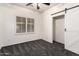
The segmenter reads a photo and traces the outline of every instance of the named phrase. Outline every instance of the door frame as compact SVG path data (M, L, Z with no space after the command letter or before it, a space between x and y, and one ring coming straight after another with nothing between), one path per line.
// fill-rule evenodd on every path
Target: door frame
M62 17L63 15L64 19L64 24L65 24L65 14L60 14L62 15L59 15L52 17L52 24L53 22L52 26L53 24L52 28L53 27L52 31L53 31L52 35L53 33L53 38L51 39L53 39L52 42L53 42L55 37L54 36L55 36L54 25L55 27L54 23L55 19L54 18ZM65 31L64 32L64 41L65 41ZM64 29L65 29L65 25L64 25ZM65 42L64 42L64 46L65 46ZM58 43L59 43L59 42L58 41ZM62 43L61 42L61 44L62 44Z

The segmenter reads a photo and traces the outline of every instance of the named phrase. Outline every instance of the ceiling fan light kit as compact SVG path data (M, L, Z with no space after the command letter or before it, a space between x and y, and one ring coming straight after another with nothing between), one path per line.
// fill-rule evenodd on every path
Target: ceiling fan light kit
M39 3L36 3L36 7L38 11L40 8ZM50 6L50 3L41 3L48 6ZM30 3L26 4L26 6L34 5L32 4L34 3Z

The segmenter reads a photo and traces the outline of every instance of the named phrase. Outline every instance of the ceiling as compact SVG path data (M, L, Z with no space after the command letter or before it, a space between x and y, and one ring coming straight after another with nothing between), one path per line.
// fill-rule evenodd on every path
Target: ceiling
M38 11L37 7L37 3L33 3L32 5L27 6L25 5L29 3L15 3L12 5L15 5L26 8L30 9L35 11L42 12L50 8L59 4L60 3L50 3L50 5L49 6L41 3L39 3L40 9Z

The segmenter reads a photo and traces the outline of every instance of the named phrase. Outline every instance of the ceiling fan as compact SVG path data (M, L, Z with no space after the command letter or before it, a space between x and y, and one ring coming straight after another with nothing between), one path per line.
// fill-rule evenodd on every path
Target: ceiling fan
M36 3L37 7L37 10L41 9L40 8L39 3ZM50 3L41 3L45 5L50 6ZM32 5L34 3L29 3L27 4L25 5L27 6Z

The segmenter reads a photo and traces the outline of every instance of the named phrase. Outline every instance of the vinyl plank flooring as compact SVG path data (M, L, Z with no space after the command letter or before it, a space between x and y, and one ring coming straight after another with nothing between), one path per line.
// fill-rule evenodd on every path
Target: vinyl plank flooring
M20 46L22 48L19 50L23 50L21 52L22 54L21 55L29 56L29 53L30 51L26 45L27 44L24 44ZM29 51L28 52L28 50L29 50Z
M21 54L19 49L18 46L19 45L15 45L11 47L13 47L13 55L16 56L20 56L20 54Z
M6 57L6 54L8 56L13 54L13 51L12 46L8 46L4 48L2 48L2 55L3 53Z
M64 45L59 43L55 42L53 44L45 41L41 39L39 40L37 40L23 43L13 45L5 47L4 46L1 50L1 53L3 53L3 56L79 56L79 55L65 49L64 50ZM7 53L7 54L6 55L6 53ZM2 55L1 54L1 56L2 56Z
M26 53L26 49L25 51L23 45L18 45L18 48L20 52L20 55L25 55Z

